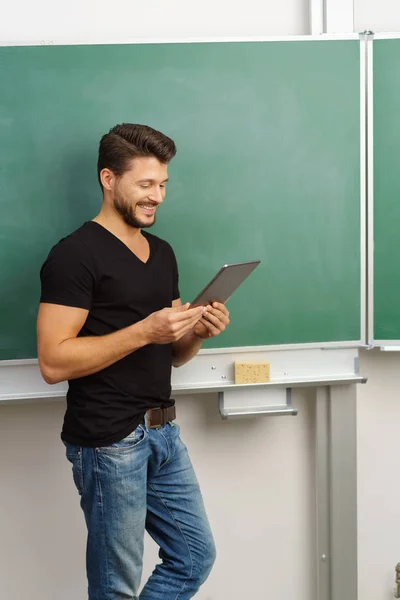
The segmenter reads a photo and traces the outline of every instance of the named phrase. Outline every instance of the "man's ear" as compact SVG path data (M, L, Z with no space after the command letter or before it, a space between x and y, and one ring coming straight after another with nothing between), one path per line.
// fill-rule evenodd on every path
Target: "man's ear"
M101 170L100 175L100 180L104 189L110 191L111 191L113 186L115 182L115 176L113 172L109 169L105 168Z

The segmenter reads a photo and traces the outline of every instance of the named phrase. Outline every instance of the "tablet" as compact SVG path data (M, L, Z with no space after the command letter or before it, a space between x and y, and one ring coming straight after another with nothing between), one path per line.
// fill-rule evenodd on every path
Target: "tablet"
M227 264L221 267L221 268L212 279L196 297L191 304L193 306L198 306L210 304L214 302L219 302L224 304L232 294L260 263L260 259L246 262L231 264Z

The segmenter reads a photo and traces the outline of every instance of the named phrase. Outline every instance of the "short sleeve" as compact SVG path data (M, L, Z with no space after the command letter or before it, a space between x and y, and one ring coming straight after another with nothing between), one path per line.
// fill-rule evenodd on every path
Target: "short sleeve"
M44 303L50 303L91 310L95 279L94 265L88 249L77 240L67 238L54 246L40 271L41 287L41 296L40 301Z

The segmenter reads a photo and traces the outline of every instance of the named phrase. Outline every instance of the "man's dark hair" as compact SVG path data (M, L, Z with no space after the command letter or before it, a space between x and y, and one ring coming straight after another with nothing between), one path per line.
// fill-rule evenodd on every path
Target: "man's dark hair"
M124 172L128 170L130 161L136 157L141 157L154 156L162 163L168 164L176 153L176 147L174 141L162 133L148 126L128 123L124 123L113 127L109 132L103 136L100 142L97 167L99 182L101 186L100 173L102 169L108 168L118 177L122 176Z

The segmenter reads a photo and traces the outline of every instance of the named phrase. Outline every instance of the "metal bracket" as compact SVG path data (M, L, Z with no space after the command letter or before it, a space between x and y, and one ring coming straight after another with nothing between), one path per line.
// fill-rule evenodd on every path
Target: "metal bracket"
M219 411L223 419L231 417L257 416L264 415L269 416L290 415L292 416L297 415L297 409L293 408L291 401L291 388L280 387L271 387L257 390L235 389L224 390L218 393Z

